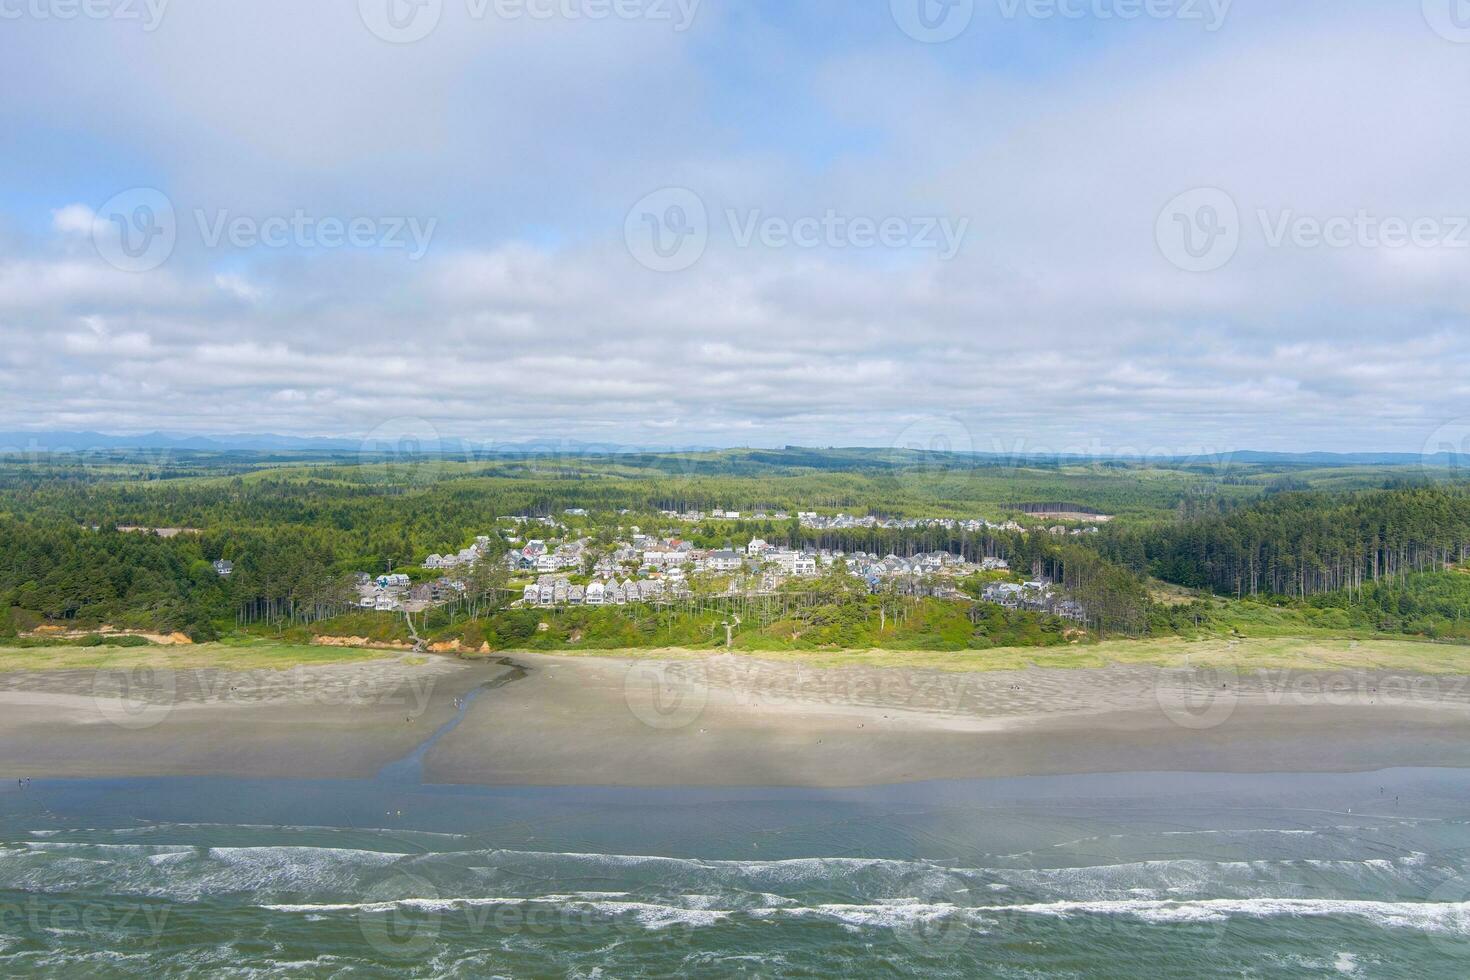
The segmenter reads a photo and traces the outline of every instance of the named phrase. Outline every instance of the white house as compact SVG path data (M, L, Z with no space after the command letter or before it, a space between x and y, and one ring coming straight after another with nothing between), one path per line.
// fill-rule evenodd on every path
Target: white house
M706 567L712 572L733 572L739 569L741 565L741 556L733 550L721 550L710 553L706 561Z

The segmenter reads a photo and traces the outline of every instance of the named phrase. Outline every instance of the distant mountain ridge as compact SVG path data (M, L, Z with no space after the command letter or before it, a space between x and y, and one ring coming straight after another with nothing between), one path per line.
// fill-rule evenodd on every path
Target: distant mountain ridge
M90 431L22 430L0 432L0 452L81 452L108 449L187 449L205 451L255 450L260 451L302 450L307 451L358 451L362 446L362 442L338 438L289 436L274 434L241 433L210 436L160 432L118 435Z
M733 447L691 446L651 448L577 440L529 439L520 442L488 441L449 437L424 445L414 444L412 432L404 434L405 445L393 438L371 435L363 439L320 436L296 436L273 433L236 433L207 435L158 431L134 434L112 434L93 431L47 430L0 431L0 454L91 452L106 450L187 450L203 452L277 452L391 454L405 450L426 455L464 455L472 458L502 454L650 454L733 451ZM1467 465L1470 455L1439 452L1431 455L1397 452L1294 452L1243 450L1231 452L1151 458L1153 462L1266 464L1332 467L1341 466ZM778 449L745 450L774 464L799 462L800 458L888 458L922 460L939 456L954 456L981 460L1138 460L1137 455L1104 455L1093 457L1080 454L967 452L963 453L872 447L805 447L789 445Z
M239 451L271 452L390 453L409 451L416 453L478 456L502 453L624 453L713 451L716 447L702 446L646 448L581 440L529 439L517 442L449 437L420 440L420 434L409 431L387 435L374 434L363 438L293 436L271 433L239 433L206 435L157 431L135 434L112 434L90 431L37 430L0 431L0 453L85 452L103 450L139 450L164 449L224 452Z

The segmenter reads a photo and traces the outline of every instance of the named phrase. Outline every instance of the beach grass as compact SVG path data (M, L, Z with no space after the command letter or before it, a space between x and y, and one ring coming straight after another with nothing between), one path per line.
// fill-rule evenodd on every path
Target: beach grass
M1101 668L1114 665L1221 668L1239 670L1361 670L1470 675L1470 646L1394 637L1308 636L1283 635L1242 638L1210 638L1120 639L1058 647L1002 647L983 650L785 649L728 652L753 659L826 668L853 666L970 671ZM299 666L398 659L409 665L423 665L429 658L376 649L298 644L236 635L218 643L111 647L52 646L23 648L0 646L0 672L49 670L150 667L184 669L282 670ZM653 660L694 659L724 654L726 650L670 647L540 650L562 656ZM502 649L484 657L514 656L518 651Z
M153 645L135 647L77 646L11 647L0 645L0 671L126 669L138 667L177 669L283 670L299 666L379 660L396 655L382 650L342 647L300 645L253 639L245 640L233 638L223 642L199 644Z
M1199 667L1240 670L1365 670L1433 674L1470 674L1470 647L1395 638L1362 639L1282 636L1242 639L1209 639L1109 640L1086 645L1042 648L1024 647L958 651L846 650L793 650L731 651L734 655L775 662L805 664L817 667L900 667L960 671L1022 670L1033 667L1057 669L1101 668L1117 664L1168 668ZM697 658L723 654L724 650L694 650L667 647L617 650L568 650L559 656L612 656L628 659L674 659ZM514 656L515 651L502 651L494 656Z

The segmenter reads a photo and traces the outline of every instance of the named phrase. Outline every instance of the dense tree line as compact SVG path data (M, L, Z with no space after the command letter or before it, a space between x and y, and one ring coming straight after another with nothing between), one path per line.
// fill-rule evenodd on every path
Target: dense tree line
M1357 598L1366 594L1367 585L1464 561L1470 554L1470 493L1449 486L1420 486L1345 494L1289 491L1270 495L1252 505L1182 521L1110 528L1096 541L1100 553L1116 563L1179 585L1238 596L1275 595L1305 597L1340 591Z

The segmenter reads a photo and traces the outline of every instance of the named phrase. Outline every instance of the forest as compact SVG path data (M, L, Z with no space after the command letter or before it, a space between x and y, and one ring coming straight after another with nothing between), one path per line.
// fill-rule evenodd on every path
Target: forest
M333 613L346 602L349 573L416 568L430 552L452 553L483 533L497 550L507 547L498 517L553 516L575 536L607 538L636 524L644 533L678 535L701 547L740 546L755 536L778 544L906 556L933 551L1006 558L1016 576L1047 575L1089 610L1088 638L1228 631L1252 620L1251 604L1288 610L1303 623L1465 640L1470 576L1458 570L1470 556L1470 494L1465 485L1411 467L1282 463L1034 461L844 450L785 450L656 455L530 454L480 459L318 457L191 453L164 460L119 453L104 460L0 459L0 634L14 635L44 624L180 631L203 641L241 627L241 609L289 610L269 618L281 630ZM882 599L837 581L828 595L792 616L745 622L738 643L753 648L780 644L975 647L1061 643L1066 630L1043 616L913 601L890 624ZM490 607L424 624L489 644L702 644L724 640L709 610L648 618L643 612L588 610L526 625L538 612ZM718 507L749 513L805 510L885 517L1019 519L1028 531L965 531L944 527L812 529L788 518L680 523L659 512ZM1057 501L1111 521L1047 527L1029 514ZM221 557L235 563L230 577L218 576L210 563ZM126 527L187 529L168 538ZM1171 603L1156 598L1160 585L1176 590Z

